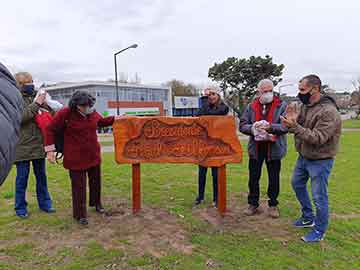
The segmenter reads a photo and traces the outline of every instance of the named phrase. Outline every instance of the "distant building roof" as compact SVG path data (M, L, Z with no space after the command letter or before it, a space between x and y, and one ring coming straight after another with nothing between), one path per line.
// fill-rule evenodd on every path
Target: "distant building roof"
M42 87L43 90L49 91L61 89L77 88L84 87L102 86L106 86L115 87L115 82L111 81L85 81L83 82L63 82L55 84L50 86ZM154 85L133 84L129 83L118 83L119 87L149 88L156 89L169 89L170 91L170 88L166 86Z

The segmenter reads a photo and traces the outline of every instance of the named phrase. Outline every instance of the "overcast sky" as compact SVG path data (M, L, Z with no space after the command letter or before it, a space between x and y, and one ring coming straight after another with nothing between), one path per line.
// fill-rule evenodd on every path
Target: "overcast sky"
M144 83L159 84L174 78L197 84L204 84L208 82L207 73L210 66L231 56L240 57L270 54L276 63L285 63L284 82L297 82L301 76L311 73L319 74L324 82L338 89L350 88L352 79L360 77L360 0L254 0L250 1L234 0L213 1L205 0L183 0L179 1L167 0L83 0L65 1L55 0L9 1L1 0L0 21L0 60L13 71L26 70L34 74L37 82L77 81L94 79L105 80L114 77L113 52L138 42L139 47L128 51L118 57L119 70L132 76L137 72Z

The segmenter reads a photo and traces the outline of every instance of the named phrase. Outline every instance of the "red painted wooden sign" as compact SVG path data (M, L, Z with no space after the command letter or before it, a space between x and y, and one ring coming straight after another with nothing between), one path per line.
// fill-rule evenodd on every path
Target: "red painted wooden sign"
M242 149L236 131L235 119L231 116L205 116L201 117L126 117L115 122L113 126L114 132L116 161L120 164L133 164L133 211L136 212L141 208L140 187L140 163L187 163L198 164L207 167L219 167L218 185L219 189L219 197L218 208L220 213L224 214L226 210L226 172L225 165L228 163L240 163L242 159Z

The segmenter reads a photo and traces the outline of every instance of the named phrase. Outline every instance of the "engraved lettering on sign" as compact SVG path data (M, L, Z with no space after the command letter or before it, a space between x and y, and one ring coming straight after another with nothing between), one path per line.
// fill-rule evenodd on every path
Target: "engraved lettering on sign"
M198 121L196 121L190 125L188 125L181 123L172 125L164 123L156 119L148 121L144 124L138 137L127 142L124 148L123 154L126 158L139 160L140 159L147 160L168 157L183 157L194 158L199 161L203 161L211 157L224 157L233 155L235 152L230 145L224 142L220 139L212 138L208 135L207 129Z

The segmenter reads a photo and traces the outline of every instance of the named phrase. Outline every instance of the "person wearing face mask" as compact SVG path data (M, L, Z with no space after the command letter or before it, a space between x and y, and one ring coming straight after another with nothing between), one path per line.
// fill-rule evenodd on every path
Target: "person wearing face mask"
M293 106L289 106L287 110L286 117L282 118L283 123L288 127L289 131L294 134L295 140L295 146L299 156L294 169L292 180L292 186L298 200L302 208L302 214L300 218L294 222L294 227L301 228L313 227L312 231L301 238L306 242L317 242L323 240L328 226L329 213L328 206L328 179L332 169L335 156L337 152L341 133L341 118L335 101L332 97L321 94L321 81L319 77L315 75L308 75L301 79L299 83L299 92L298 97L302 104L298 113ZM314 215L311 203L307 189L307 183L310 177L312 197L315 205L316 214Z
M201 107L197 115L197 116L212 115L228 115L229 109L221 99L220 95L218 90L214 88L208 88L204 90L204 95L201 99ZM199 205L204 201L204 197L206 181L206 176L208 168L199 165L198 176L198 195L195 201L195 205ZM213 203L214 207L217 207L218 197L218 169L215 167L211 167L213 182Z
M272 81L268 79L263 79L258 84L258 91L257 96L253 102L247 106L240 118L239 131L249 136L248 150L249 158L249 182L248 207L244 213L249 216L255 215L258 211L260 194L259 182L261 177L262 166L265 161L269 177L267 194L269 198L268 205L268 213L271 218L279 218L278 199L280 188L280 179L281 161L285 156L287 152L287 142L286 138L287 128L281 124L280 116L285 114L287 104L274 95L273 90L274 86Z
M86 181L88 176L90 197L89 203L90 207L95 207L96 212L101 213L105 212L101 202L101 159L100 146L97 136L97 131L98 127L104 127L112 125L115 118L112 116L104 118L94 110L95 98L86 91L76 91L71 98L69 102L69 106L62 109L57 113L52 121L47 128L47 133L45 143L45 150L47 153L47 159L54 164L55 160L55 137L58 132L63 131L64 137L64 154L63 165L65 169L69 170L72 187L73 217L82 225L88 225L86 203Z
M16 148L15 162L17 175L16 176L15 208L16 215L22 218L27 218L28 216L26 197L26 191L28 182L30 167L31 162L36 179L36 191L39 208L46 213L52 213L56 211L52 206L52 201L48 191L45 161L45 154L42 134L35 121L35 117L41 107L46 106L45 101L45 94L39 95L35 98L36 94L32 77L28 72L20 72L15 75L16 83L22 94L24 102L24 110L22 116L20 132L20 138Z

